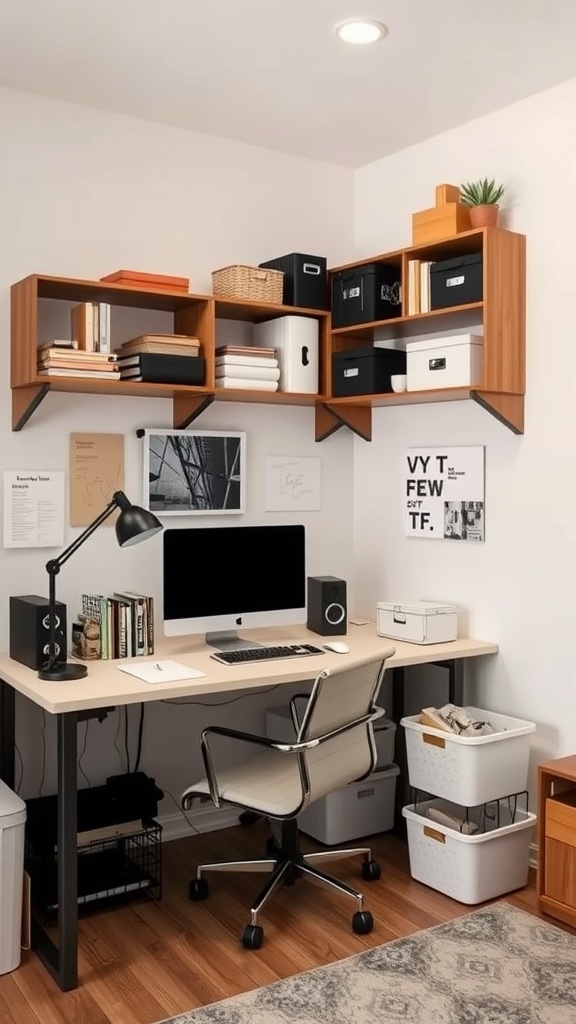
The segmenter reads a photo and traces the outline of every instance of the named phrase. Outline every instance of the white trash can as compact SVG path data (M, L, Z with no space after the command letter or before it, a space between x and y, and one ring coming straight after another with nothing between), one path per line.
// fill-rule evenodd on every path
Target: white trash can
M21 957L22 902L23 895L24 839L26 813L26 804L0 780L0 975L12 971L19 966Z

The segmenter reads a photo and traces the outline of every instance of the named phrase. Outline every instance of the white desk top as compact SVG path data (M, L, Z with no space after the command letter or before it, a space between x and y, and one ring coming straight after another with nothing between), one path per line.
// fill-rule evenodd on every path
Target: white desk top
M374 622L359 626L350 624L345 639L351 651L344 655L327 652L321 655L226 666L210 658L213 648L206 647L203 636L188 636L173 638L157 638L155 656L147 658L131 659L140 662L172 659L207 674L201 678L168 683L151 684L118 670L125 661L100 660L87 662L88 674L85 678L69 682L40 681L36 672L13 660L6 654L0 654L0 676L16 690L51 714L78 711L157 700L246 690L313 679L322 668L334 665L353 665L356 659L373 653L375 658L391 645L395 647L395 655L387 660L387 668L411 666L456 658L467 658L498 652L498 644L465 638L433 645L417 645L377 636ZM241 636L268 644L310 643L320 647L331 639L308 631L303 625L263 630L241 630Z

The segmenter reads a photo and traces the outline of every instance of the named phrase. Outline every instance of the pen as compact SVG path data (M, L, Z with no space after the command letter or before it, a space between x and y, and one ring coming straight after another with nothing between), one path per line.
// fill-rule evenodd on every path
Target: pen
M155 667L157 670L162 671L162 668L160 664L156 662Z

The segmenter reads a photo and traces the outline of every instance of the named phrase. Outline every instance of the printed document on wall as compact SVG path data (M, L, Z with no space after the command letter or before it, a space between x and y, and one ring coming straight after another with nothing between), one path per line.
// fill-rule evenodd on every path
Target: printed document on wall
M404 457L404 522L406 535L426 539L444 539L474 542L485 541L485 451L483 445L439 448L411 448L406 451Z
M4 471L4 548L62 547L64 542L64 517L65 473L61 471L22 471Z

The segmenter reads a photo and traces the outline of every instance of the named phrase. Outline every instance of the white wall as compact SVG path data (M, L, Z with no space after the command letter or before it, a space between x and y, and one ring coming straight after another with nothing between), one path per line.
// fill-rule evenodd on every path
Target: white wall
M126 446L126 494L136 502L142 497L141 447L135 433L138 427L171 427L171 402L136 398L49 395L20 434L11 432L9 377L9 286L32 272L93 279L122 267L190 276L192 291L211 292L211 269L232 263L256 263L293 250L326 255L332 264L348 259L353 247L353 171L98 111L0 89L0 134L3 156L0 166L0 325L0 358L4 385L0 391L0 469L68 469L70 432L79 431L123 432ZM248 456L247 509L241 523L294 521L292 515L264 513L263 472L265 454L317 455L322 457L323 510L302 515L308 531L308 572L351 577L352 499L350 487L353 448L351 434L341 430L319 446L314 441L313 413L310 409L224 404L213 404L196 424L207 429L246 430ZM82 591L108 593L118 589L135 589L155 595L160 618L160 542L119 553L111 530L102 528L64 568L58 580L58 595L73 616ZM162 707L147 710L141 767L177 796L198 769L197 733L213 712ZM12 594L47 594L45 562L59 551L46 549L0 550L1 595L0 650L8 647L8 597ZM34 708L19 716L19 741L23 764L21 792L25 797L54 791L54 767L50 756L44 765L43 740L52 745L54 723ZM124 770L123 727L117 737L118 714L103 724L90 723L80 766L92 784L99 784L108 774ZM254 696L231 706L229 720L257 724L258 702ZM132 766L136 744L137 711L131 712ZM66 528L66 544L81 531ZM176 811L166 800L162 813ZM80 750L84 745L84 726L80 729Z
M575 80L360 169L356 177L356 258L411 244L411 213L434 205L434 185L443 182L457 183L488 174L506 183L504 226L527 235L527 386L525 435L517 437L472 402L382 409L374 411L374 438L371 444L355 440L355 560L363 585L364 614L373 613L377 599L423 598L455 602L461 609L462 632L500 643L500 654L476 664L471 696L479 706L509 713L538 723L532 749L532 762L573 752L576 747L573 578L576 561L575 507L576 349L574 342L574 269L576 265L576 141L572 127L576 98ZM478 544L410 539L403 536L401 459L407 446L484 445L486 449L486 541Z

